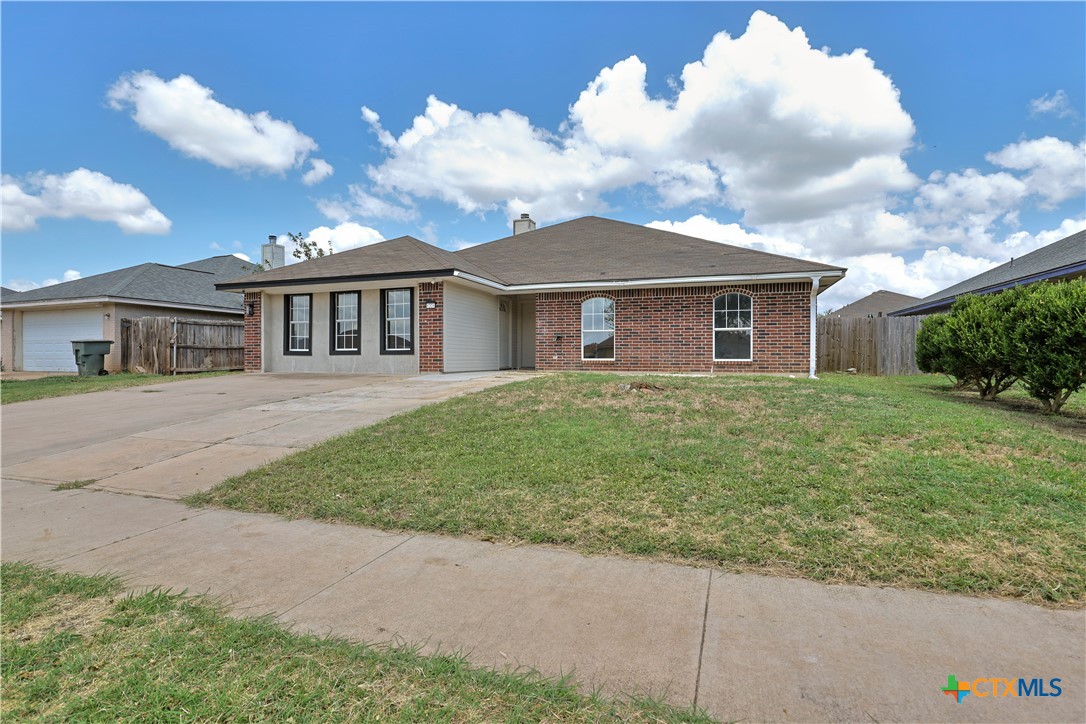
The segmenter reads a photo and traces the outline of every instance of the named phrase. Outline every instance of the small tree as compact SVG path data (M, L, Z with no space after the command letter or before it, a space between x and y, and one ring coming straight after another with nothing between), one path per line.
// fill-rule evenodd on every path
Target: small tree
M304 235L300 233L287 233L295 247L292 253L295 258L302 260L309 260L322 257L326 255L331 255L333 252L330 242L327 251L316 241L306 239Z
M1002 292L1014 303L1009 312L1010 343L1009 350L1011 367L1030 395L1040 401L1047 413L1058 413L1072 393L1086 386L1086 278L1060 283L1039 283Z
M1013 296L998 294L979 296L970 294L958 298L951 308L949 331L952 347L948 362L953 376L976 388L983 400L992 400L1001 392L1013 385L1016 380L1010 365L1010 346L1009 313L1015 302Z

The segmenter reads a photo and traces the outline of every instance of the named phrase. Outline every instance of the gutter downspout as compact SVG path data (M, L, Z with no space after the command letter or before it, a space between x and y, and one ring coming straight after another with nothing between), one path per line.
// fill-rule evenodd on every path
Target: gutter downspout
M816 354L817 336L817 295L820 282L820 275L811 275L812 284L810 302L810 330L809 379L817 380L816 372L817 358Z

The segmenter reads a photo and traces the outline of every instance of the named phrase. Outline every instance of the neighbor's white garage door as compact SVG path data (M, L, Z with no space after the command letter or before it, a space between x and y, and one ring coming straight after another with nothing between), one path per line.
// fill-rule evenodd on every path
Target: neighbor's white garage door
M103 332L103 317L100 309L81 310L76 309L57 311L28 311L23 314L23 369L27 371L77 371L71 345L71 340L101 339Z

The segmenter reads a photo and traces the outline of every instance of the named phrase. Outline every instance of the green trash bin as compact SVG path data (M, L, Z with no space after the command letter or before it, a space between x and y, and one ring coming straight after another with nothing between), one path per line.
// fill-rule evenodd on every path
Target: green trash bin
M71 342L76 361L79 376L94 376L107 375L108 371L104 369L104 357L109 354L113 340L82 340Z

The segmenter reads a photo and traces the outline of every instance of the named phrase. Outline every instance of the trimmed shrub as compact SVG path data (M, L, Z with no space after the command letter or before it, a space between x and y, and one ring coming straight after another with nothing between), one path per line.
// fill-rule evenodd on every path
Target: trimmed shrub
M951 360L954 354L954 350L950 334L950 316L946 314L935 314L924 319L917 333L916 344L916 360L918 368L923 372L945 374L955 380L956 384L961 385L962 381L955 378L951 371Z
M1006 322L1009 331L1008 351L1011 368L1031 396L1041 401L1046 412L1057 414L1072 393L1086 386L1086 278L1067 282L1039 283L1006 291L996 297L1006 297L1009 306Z
M996 294L983 296L964 295L955 302L940 334L945 336L941 365L945 367L945 372L958 380L962 385L975 387L983 400L995 399L998 394L1013 385L1016 379L1010 364L1010 341L1009 312L1014 303L1012 295Z

